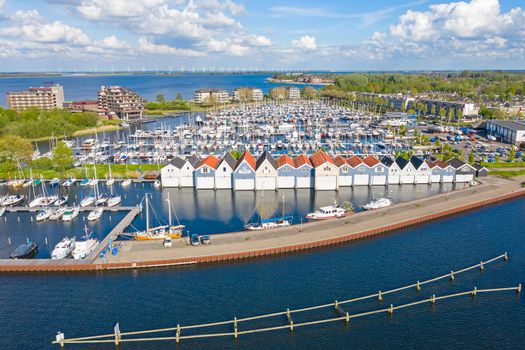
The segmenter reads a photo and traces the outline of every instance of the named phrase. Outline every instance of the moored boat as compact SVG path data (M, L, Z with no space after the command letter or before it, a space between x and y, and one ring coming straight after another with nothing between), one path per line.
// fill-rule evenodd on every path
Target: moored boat
M82 199L81 203L80 201L80 206L82 207L86 207L91 205L95 203L96 199L95 195L91 194Z
M131 179L126 179L122 181L121 186L124 187L128 187L130 186L132 182Z
M85 227L85 233L84 240L77 240L75 243L75 247L72 253L73 259L83 259L90 255L99 245L99 240L92 237L92 233L87 234L87 227Z
M168 225L161 225L154 227L150 227L149 216L149 194L146 194L145 198L146 216L146 229L143 231L138 231L133 234L133 238L140 241L149 240L164 240L169 237L170 238L180 238L182 235L182 231L185 226L183 225L172 225L171 212L171 203L168 197L167 202L168 200L169 205L169 221Z
M52 214L52 210L50 209L42 209L44 210L39 211L36 217L36 221L39 222L44 221L50 218L51 214Z
M25 196L24 195L14 194L16 195L11 195L6 198L1 204L3 206L13 206L17 205L21 203L25 200Z
M13 259L29 259L35 256L38 252L38 248L37 244L32 241L31 242L28 238L27 242L20 245L13 251L10 254L10 258Z
M109 198L107 202L107 206L110 207L116 206L121 203L122 199L121 196L113 196Z
M307 214L306 217L309 220L323 220L346 217L353 212L353 207L351 203L345 202L343 206L340 206L335 203L333 205L327 206L322 207L312 213Z
M63 259L70 255L73 251L75 249L76 241L75 243L75 238L64 237L54 248L51 254L51 259Z
M51 220L60 220L62 216L67 210L67 208L63 207L58 208L54 209L49 218Z
M103 216L104 209L100 207L97 207L89 213L88 218L87 216L88 221L95 221L101 218L102 214Z
M62 217L62 221L67 222L71 221L79 215L79 207L75 207L71 208L67 208L65 212L63 213Z
M391 205L392 205L392 200L388 198L380 198L375 200L374 200L367 204L363 205L363 209L366 210L371 210L383 208L387 207Z

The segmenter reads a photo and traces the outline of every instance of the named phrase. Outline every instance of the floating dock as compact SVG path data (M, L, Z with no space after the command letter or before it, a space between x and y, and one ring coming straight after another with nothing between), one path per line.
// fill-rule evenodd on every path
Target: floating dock
M189 246L186 238L175 240L172 248L164 248L161 241L119 241L120 248L116 256L106 254L105 258L95 257L93 261L73 261L69 259L58 262L43 259L23 260L0 260L0 272L16 272L91 271L161 267L189 264L215 263L283 254L328 246L373 236L427 222L508 200L524 196L525 190L522 185L525 180L525 175L512 179L491 177L484 179L482 184L475 186L393 205L385 209L358 213L346 218L315 222L264 231L252 232L245 231L232 233L212 235L212 245Z

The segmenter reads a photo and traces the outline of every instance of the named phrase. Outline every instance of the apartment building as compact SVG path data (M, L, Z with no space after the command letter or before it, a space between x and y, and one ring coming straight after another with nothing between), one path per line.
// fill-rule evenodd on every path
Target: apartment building
M194 102L199 104L204 103L229 103L230 97L227 91L222 89L212 88L206 88L204 89L200 89L194 92L193 97Z
M8 108L16 110L23 110L28 108L35 107L42 109L48 109L63 108L64 100L64 93L62 85L55 85L39 87L30 87L28 90L19 92L7 92L7 102Z
M295 86L281 86L273 88L270 91L270 96L274 99L282 99L282 100L286 99L293 100L300 99L300 89Z
M247 102L262 101L264 97L264 95L262 89L249 87L242 87L234 90L234 98L236 101Z
M144 100L137 94L128 88L117 86L106 87L101 85L101 89L98 94L98 106L100 110L105 111L108 115L111 112L115 113L119 119L128 120L141 119L144 115Z

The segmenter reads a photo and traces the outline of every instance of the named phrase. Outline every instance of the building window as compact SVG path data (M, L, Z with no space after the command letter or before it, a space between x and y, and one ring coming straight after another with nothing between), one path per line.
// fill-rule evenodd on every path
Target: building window
M223 172L226 172L226 167L223 167Z
M383 168L381 167L376 167L375 170L376 173L382 173L383 172Z
M362 166L358 168L358 171L361 172L365 172L365 167Z
M204 173L209 173L209 168L205 167L202 169L203 174Z
M342 168L342 172L344 173L348 173L348 167L347 166L343 166Z

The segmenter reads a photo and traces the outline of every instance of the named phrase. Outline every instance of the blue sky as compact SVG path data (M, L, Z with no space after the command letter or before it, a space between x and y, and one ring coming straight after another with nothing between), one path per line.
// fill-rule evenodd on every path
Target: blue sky
M178 0L0 0L0 71L81 70L171 69L220 69L243 68L272 69L376 70L422 69L525 69L525 10L521 9L522 1L510 0L467 0L463 1L427 0L324 1Z

